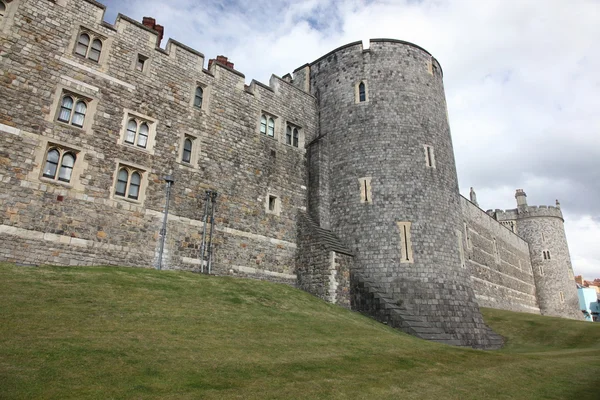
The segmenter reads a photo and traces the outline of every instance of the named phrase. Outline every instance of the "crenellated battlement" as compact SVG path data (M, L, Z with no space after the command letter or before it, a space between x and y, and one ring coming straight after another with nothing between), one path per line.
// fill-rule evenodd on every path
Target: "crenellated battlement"
M152 52L153 56L164 57L186 69L195 66L195 70L212 78L218 79L223 75L219 73L226 71L240 78L232 85L238 88L256 96L259 91L266 90L275 94L279 85L283 82L295 88L304 95L311 96L304 88L295 85L291 79L283 79L275 75L271 77L268 85L253 79L249 85L245 84L246 75L235 69L234 64L228 61L226 57L218 56L214 59L209 60L205 68L206 57L203 53L174 39L169 38L163 48L161 44L164 32L164 27L157 24L154 18L144 17L144 21L140 22L120 13L116 17L114 24L104 21L106 6L99 2L92 0L84 0L82 14L92 16L86 21L74 21L74 25L80 24L97 30L101 33L110 37L119 36L120 40L139 45L139 52ZM61 1L48 0L59 6L64 6Z
M497 209L493 211L498 221L516 220L518 219L538 217L554 217L563 219L562 211L559 207L543 205L538 206L528 206L515 209L503 210Z

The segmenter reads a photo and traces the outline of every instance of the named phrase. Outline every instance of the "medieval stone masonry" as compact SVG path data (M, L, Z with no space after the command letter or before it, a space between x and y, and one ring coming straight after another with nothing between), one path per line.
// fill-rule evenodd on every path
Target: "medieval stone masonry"
M460 197L446 108L441 65L425 50L408 42L375 38L365 50L360 41L343 46L281 78L273 75L268 85L255 81L246 86L244 77L225 56L206 61L203 54L171 39L162 48L163 27L150 17L140 23L120 14L114 25L103 21L105 6L91 0L0 0L0 260L37 265L118 265L183 270L266 279L294 285L328 301L369 314L380 321L424 339L477 348L498 348L503 340L484 324L479 306L581 319L560 207L528 207L523 190L517 191L517 209L481 211L472 192L471 200ZM171 181L166 231L162 229L166 208L167 178Z

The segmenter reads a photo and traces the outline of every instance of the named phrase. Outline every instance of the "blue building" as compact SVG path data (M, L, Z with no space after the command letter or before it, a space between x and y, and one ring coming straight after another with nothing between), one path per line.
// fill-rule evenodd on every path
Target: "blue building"
M594 288L584 287L578 284L578 294L579 298L580 308L584 314L586 321L595 322L600 322L599 316L600 312L600 304L598 300L598 294Z

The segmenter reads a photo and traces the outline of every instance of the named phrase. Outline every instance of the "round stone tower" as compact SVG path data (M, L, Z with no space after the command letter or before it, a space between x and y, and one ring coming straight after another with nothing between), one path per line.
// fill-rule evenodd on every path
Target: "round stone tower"
M465 267L460 230L461 213L455 163L447 115L441 67L427 51L411 43L386 39L370 40L370 49L363 50L361 41L334 50L310 65L310 91L318 99L320 114L320 135L318 139L326 149L327 156L320 155L320 162L328 164L327 172L319 171L320 188L308 193L320 197L318 215L320 225L333 230L355 254L356 271L373 281L398 304L427 319L431 326L441 329L465 346L485 347L490 331L484 324L471 287L469 273Z
M556 206L528 206L525 193L522 189L518 189L515 196L517 201L517 233L529 243L530 254L540 310L543 315L582 319L583 316L579 308L578 296L564 227L564 221L558 200Z

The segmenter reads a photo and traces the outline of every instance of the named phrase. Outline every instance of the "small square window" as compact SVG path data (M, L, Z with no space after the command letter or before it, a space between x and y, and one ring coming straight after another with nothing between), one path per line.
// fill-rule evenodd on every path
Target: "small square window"
M148 57L138 54L136 61L135 68L137 71L144 72L145 70L148 58Z
M270 214L280 215L281 208L281 204L280 199L278 196L272 194L268 194L266 200L266 207L265 211Z
M269 203L268 208L269 206L269 211L270 211L274 212L276 208L276 202L277 198L275 196L271 196L270 194L269 199Z

